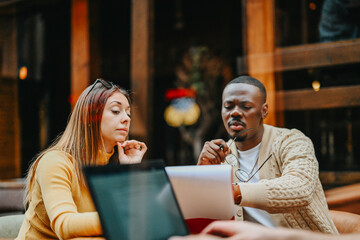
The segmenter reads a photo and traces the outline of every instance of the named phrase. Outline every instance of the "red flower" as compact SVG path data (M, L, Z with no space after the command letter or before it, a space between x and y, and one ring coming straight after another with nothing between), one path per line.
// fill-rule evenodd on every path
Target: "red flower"
M170 101L174 99L185 97L194 98L196 97L196 91L191 89L182 88L178 88L176 89L170 89L166 91L165 96L168 101Z

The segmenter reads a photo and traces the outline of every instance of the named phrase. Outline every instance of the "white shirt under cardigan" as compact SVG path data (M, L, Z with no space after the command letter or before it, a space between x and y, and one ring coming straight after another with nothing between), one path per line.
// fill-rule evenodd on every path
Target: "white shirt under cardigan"
M255 172L257 172L258 168L257 160L259 156L259 151L261 144L260 142L258 145L246 151L242 151L238 150L239 158L238 158L240 169L246 172L250 178ZM268 227L275 228L276 226L271 217L269 213L263 210L255 208L249 207L243 207L244 211L244 220L252 222L261 224ZM249 180L249 183L255 183L259 182L259 174L257 173ZM237 181L239 179L234 179Z

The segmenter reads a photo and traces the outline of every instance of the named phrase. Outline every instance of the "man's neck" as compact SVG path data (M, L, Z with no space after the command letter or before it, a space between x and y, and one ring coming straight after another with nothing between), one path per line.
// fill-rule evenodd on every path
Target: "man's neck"
M244 141L242 142L236 142L236 144L237 148L241 151L245 151L250 149L258 145L262 140L263 135L264 131L264 129L263 124L259 129L255 135L249 135L251 136Z

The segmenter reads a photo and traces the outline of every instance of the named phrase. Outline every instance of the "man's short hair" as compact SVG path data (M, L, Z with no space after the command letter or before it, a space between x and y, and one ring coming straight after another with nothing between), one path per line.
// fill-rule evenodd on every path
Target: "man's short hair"
M242 83L251 85L255 86L259 88L264 97L264 102L266 102L267 93L266 92L265 86L258 80L250 76L246 75L242 76L240 76L230 81L226 86L230 85L231 84Z

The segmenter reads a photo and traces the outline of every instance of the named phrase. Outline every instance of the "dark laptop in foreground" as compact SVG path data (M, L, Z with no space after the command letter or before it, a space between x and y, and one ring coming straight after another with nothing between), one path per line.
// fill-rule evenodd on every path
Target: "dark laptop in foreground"
M140 164L130 165L111 165L91 167L85 167L84 172L94 203L99 214L105 238L109 240L121 239L125 240L137 239L158 240L167 239L172 235L182 236L190 234L176 199L175 195L168 177L164 169L165 165L162 160L147 160Z

